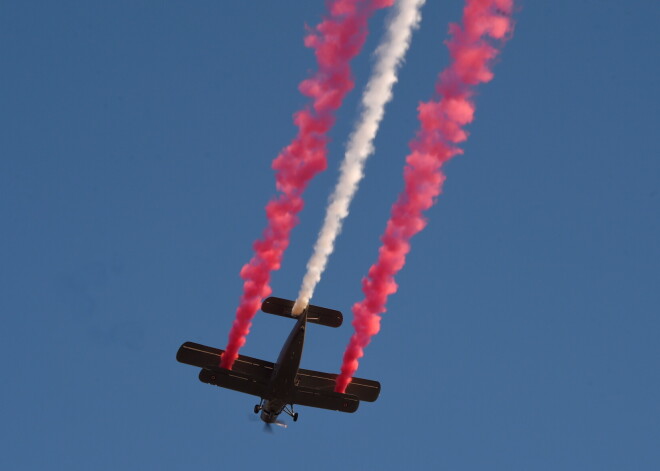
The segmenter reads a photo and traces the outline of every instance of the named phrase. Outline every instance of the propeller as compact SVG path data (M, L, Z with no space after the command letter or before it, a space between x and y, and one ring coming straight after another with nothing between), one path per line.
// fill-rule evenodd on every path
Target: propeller
M287 428L287 424L279 421L274 421L276 422L264 422L264 432L273 433L273 429L272 426L273 424L279 426L283 428Z
M263 430L264 432L273 433L273 428L272 426L273 424L283 428L287 428L288 425L285 423L280 421L277 421L273 422L263 422L264 425ZM259 417L252 414L248 414L250 415L247 415L248 419L253 422L262 421Z

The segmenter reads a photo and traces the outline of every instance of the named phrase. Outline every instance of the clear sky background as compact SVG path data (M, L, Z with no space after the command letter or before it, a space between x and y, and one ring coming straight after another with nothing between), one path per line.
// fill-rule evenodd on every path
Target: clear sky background
M0 314L2 318L0 416L2 469L401 469L405 466L451 470L660 470L660 277L658 63L660 4L654 0L521 1L516 30L495 68L495 80L479 89L477 113L464 153L446 165L447 181L425 231L417 236L378 336L369 347L358 375L382 381L382 397L351 415L300 407L299 422L267 435L251 413L255 398L199 383L196 369L175 362L176 349L187 339L223 348L241 290L238 273L265 224L264 205L275 192L270 162L295 134L290 115L305 102L296 85L316 67L312 52L303 47L304 26L317 24L325 9L323 1L0 1ZM360 281L373 261L390 206L402 187L401 168L416 125L416 104L431 95L437 73L449 63L444 42L449 22L460 20L462 0L429 0L376 142L377 149L313 303L342 310L348 321L339 330L310 326L302 367L337 372L350 333L350 306L361 298ZM274 295L295 298L332 187L382 29L384 13L374 16L368 43L354 65L356 88L345 102L331 136L329 169L313 181L281 270L273 274ZM243 354L274 360L292 324L286 319L258 314Z

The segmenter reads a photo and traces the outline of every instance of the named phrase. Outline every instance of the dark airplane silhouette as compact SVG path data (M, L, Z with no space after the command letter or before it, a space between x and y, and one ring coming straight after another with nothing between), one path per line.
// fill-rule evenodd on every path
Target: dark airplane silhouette
M262 302L262 310L267 313L297 319L296 323L283 346L276 363L240 355L234 363L232 371L219 367L222 350L190 342L184 343L177 352L177 361L202 368L198 376L202 382L253 395L262 399L254 408L255 413L261 412L261 419L267 424L286 425L276 420L283 411L297 421L298 415L293 409L294 404L352 413L356 411L361 400L371 402L376 400L380 391L380 383L354 377L344 394L335 392L334 388L337 375L299 368L303 350L307 322L333 327L339 327L344 319L340 311L310 305L297 317L292 315L293 301L271 297Z

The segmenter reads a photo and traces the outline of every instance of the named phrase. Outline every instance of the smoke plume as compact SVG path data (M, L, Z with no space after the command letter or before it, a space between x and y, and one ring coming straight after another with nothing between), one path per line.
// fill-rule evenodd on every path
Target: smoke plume
M353 325L355 330L345 351L341 371L336 384L336 391L344 392L356 370L364 349L380 328L380 320L389 296L398 290L394 276L404 266L411 238L425 227L426 221L422 214L432 206L440 192L445 177L441 171L442 165L453 156L462 152L456 145L467 139L467 132L462 128L473 120L475 108L472 98L475 86L491 80L493 76L490 66L499 51L488 38L498 40L501 45L511 35L513 28L511 17L513 0L466 0L461 25L453 24L449 27L450 38L447 44L452 62L440 75L435 89L440 98L420 104L418 108L419 131L411 143L404 170L404 189L391 209L391 215L381 240L378 258L361 283L365 298L353 306Z
M253 244L254 256L241 270L240 275L244 281L243 290L230 333L227 346L220 363L222 367L231 369L240 349L244 344L251 327L251 321L260 307L262 299L272 293L269 285L271 272L279 269L283 254L289 243L289 236L292 229L298 222L298 214L303 206L302 194L310 180L319 172L326 168L327 134L334 123L334 113L340 106L347 93L353 88L350 65L350 60L360 52L367 35L367 22L374 11L391 5L394 0L333 0L328 3L329 15L305 37L305 46L315 49L318 71L300 84L299 91L311 99L311 104L294 114L294 122L298 129L297 137L274 159L272 166L276 173L276 186L279 194L266 205L266 212L268 223L261 238Z
M418 27L420 19L420 9L426 0L400 0L388 20L387 33L376 51L377 61L362 97L362 108L361 115L351 135L340 171L340 176L329 203L323 225L315 245L313 253L307 265L307 272L304 277L293 311L294 315L299 315L308 304L327 264L328 259L333 251L336 238L341 230L343 220L347 217L350 204L363 176L363 171L366 160L374 151L373 142L384 113L385 105L392 99L392 89L397 80L397 73L410 43L413 29Z

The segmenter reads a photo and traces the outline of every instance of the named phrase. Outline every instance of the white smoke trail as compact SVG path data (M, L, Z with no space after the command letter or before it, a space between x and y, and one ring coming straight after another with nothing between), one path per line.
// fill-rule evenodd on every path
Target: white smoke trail
M308 304L326 266L328 259L334 248L334 242L341 229L343 221L347 216L350 203L363 176L363 171L366 160L374 151L373 142L384 113L384 107L391 99L393 86L397 80L397 72L411 41L412 31L418 27L421 17L420 10L426 0L398 0L395 8L389 18L386 35L376 50L377 59L370 79L363 94L361 115L350 137L338 181L327 209L325 219L307 268L299 294L293 309L294 316L300 314Z

